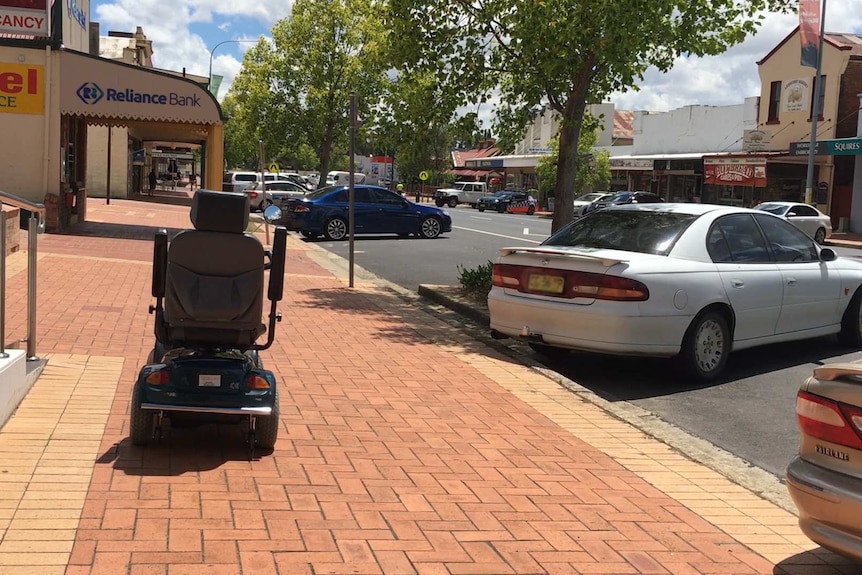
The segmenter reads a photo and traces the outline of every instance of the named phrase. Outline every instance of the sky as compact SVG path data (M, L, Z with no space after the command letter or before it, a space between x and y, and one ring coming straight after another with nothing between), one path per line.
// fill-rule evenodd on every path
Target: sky
M241 67L242 55L262 35L267 36L276 21L289 15L291 0L105 0L92 0L90 20L99 22L102 36L111 30L133 32L139 25L153 44L155 67L177 70L186 69L190 74L208 75L211 62L213 74L224 76L218 100L223 98ZM767 14L757 34L719 56L700 58L679 58L673 69L666 74L653 69L647 71L637 90L614 94L609 98L619 109L665 111L688 105L737 105L747 97L760 95L756 63L797 26L798 16L794 14ZM826 32L862 33L862 0L833 0L827 3ZM479 117L486 121L493 112L491 105L483 105ZM222 41L231 41L216 47Z

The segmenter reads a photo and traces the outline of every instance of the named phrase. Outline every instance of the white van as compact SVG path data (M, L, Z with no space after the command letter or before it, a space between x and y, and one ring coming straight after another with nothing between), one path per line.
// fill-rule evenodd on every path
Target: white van
M243 192L247 187L252 186L258 181L260 173L244 171L229 171L224 174L222 191L229 192Z
M350 173L346 171L330 171L327 175L326 182L328 186L337 185L347 185L349 181ZM354 184L361 184L365 182L366 176L364 173L358 172L354 172Z

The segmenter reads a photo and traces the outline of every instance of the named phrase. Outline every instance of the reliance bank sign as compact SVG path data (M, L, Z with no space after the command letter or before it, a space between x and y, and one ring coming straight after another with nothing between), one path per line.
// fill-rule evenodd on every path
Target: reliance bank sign
M154 92L139 92L131 88L119 89L111 88L103 89L94 82L86 82L77 89L76 94L81 101L88 105L97 105L103 98L108 102L113 102L139 104L147 104L163 106L196 107L201 105L199 96L195 94L189 96L179 94L175 92L162 93Z
M97 118L109 118L148 121L193 123L198 124L217 124L223 122L218 104L203 85L177 75L164 73L71 51L60 51L60 105L61 113Z

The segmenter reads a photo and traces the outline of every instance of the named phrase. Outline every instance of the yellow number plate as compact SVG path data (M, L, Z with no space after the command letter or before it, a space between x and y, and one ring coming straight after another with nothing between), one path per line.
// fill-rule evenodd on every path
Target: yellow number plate
M528 289L532 291L539 291L557 294L562 294L564 290L564 277L536 274L530 274L528 281Z

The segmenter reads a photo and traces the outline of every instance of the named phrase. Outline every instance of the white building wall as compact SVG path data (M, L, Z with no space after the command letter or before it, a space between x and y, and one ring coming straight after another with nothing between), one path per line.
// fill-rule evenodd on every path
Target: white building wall
M543 107L541 113L537 114L534 120L527 128L524 139L516 145L515 150L511 151L511 155L526 155L542 153L548 150L550 140L558 134L560 123L560 114L547 107ZM615 111L614 103L603 103L588 106L588 112L595 117L600 119L600 128L598 146L611 146L613 141L613 135Z
M108 128L103 126L89 126L87 137L87 173L86 188L88 197L107 197L107 156ZM129 165L128 146L128 130L123 127L112 127L111 142L112 153L111 160L111 198L127 198L129 189L127 191Z
M633 155L641 155L693 153L710 152L714 153L742 151L744 129L752 129L756 124L757 98L747 98L743 104L724 106L707 106L697 105L687 106L667 112L635 112L633 125L634 131Z

